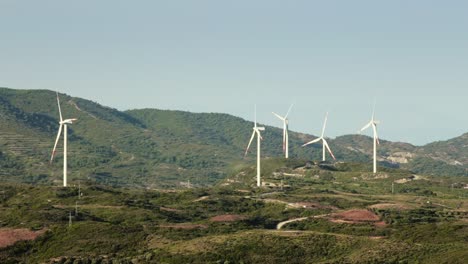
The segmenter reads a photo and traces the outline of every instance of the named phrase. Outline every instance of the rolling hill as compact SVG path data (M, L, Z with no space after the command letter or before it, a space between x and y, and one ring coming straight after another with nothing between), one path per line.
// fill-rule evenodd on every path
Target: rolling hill
M126 188L84 183L79 187L61 187L42 185L0 183L0 263L275 263L465 263L468 256L468 207L465 190L460 186L452 188L454 184L467 183L467 177L414 176L402 169L384 168L376 177L370 173L362 173L362 164L345 163L306 165L302 160L273 158L265 161L265 173L272 176L265 178L265 187L257 188L254 183L255 170L250 168L241 169L237 175L209 188L191 188L168 191L137 188Z
M196 113L151 109L141 109L121 111L87 100L60 94L62 109L65 118L78 118L78 122L69 127L69 181L85 180L112 185L122 185L155 188L168 188L179 187L189 180L191 184L202 186L214 184L232 173L238 168L252 165L255 158L253 152L244 159L243 153L252 128L252 122L226 114L214 113ZM5 182L45 183L55 181L60 185L62 160L61 149L53 162L49 164L50 154L58 125L58 115L55 92L44 90L19 90L0 88L0 178ZM459 137L446 141L436 142L420 147L409 144L382 140L379 152L381 166L398 167L422 174L468 176L468 164L467 157L468 133ZM366 162L370 166L372 138L359 135L344 135L328 141L339 161ZM321 155L321 145L315 145L308 148L300 148L301 144L315 136L290 131L290 157L317 161ZM282 130L267 125L261 149L267 159L281 156Z

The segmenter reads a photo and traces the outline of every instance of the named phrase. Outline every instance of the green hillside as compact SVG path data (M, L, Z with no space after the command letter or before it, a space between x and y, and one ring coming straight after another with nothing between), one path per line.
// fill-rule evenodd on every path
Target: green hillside
M78 118L77 122L69 127L69 180L76 183L78 179L113 185L139 186L153 188L178 188L188 181L197 186L212 185L223 179L233 170L254 164L255 156L255 145L244 160L243 154L252 130L252 122L226 114L208 113L196 113L150 109L120 111L83 99L60 94L62 109L65 118ZM62 176L62 140L58 146L58 153L53 163L48 163L58 127L58 113L55 92L44 90L19 90L0 88L0 176L3 182L49 183L55 180L55 185L60 185ZM395 143L382 140L379 150L379 166L398 167L429 175L467 175L466 145L468 140L466 134L455 139L419 147L404 143ZM370 163L372 141L368 136L348 135L329 140L330 145L339 161ZM318 143L303 149L301 144L315 137L290 131L290 157L316 161L321 158L321 147ZM282 129L267 126L263 134L262 151L265 159L281 157Z
M191 188L175 191L162 191L142 189L115 188L84 181L78 186L66 188L17 184L0 184L0 263L463 263L468 257L468 208L466 202L466 191L461 187L468 183L465 177L439 177L417 176L401 169L386 169L376 175L363 172L363 165L353 163L325 164L311 164L298 159L285 160L272 158L265 161L264 188L254 188L254 170L249 168L234 172L213 188Z

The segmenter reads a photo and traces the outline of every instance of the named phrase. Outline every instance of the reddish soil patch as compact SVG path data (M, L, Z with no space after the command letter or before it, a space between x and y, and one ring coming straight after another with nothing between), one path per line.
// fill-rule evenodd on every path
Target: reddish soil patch
M329 221L336 223L357 224L364 223L372 223L377 227L383 227L387 226L387 224L379 218L379 216L370 211L362 209L353 209L355 210L350 210L338 213L332 214L331 213L330 217Z
M380 222L376 222L373 224L377 227L385 227L388 225L383 221L378 221Z
M19 241L26 240L35 240L38 236L42 235L46 230L45 229L37 231L32 231L28 229L24 228L20 229L16 229L4 228L5 229L0 229L0 248L6 247L12 245L17 242Z
M246 219L246 217L241 215L237 215L227 214L225 215L219 215L211 218L210 221L215 222L231 222L238 221Z
M183 229L188 229L186 230L195 229L204 229L208 227L206 225L198 224L182 223L180 224L171 224L159 225L160 228L166 228Z

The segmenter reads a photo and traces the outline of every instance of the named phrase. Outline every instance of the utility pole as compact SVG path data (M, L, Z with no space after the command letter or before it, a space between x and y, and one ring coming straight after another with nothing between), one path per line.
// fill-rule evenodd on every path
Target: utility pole
M394 182L392 182L392 194L394 194Z
M73 226L72 225L72 215L70 210L69 215L69 227Z

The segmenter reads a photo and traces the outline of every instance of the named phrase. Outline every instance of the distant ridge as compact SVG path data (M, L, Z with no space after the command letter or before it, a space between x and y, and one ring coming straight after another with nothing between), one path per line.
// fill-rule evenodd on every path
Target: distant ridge
M210 185L226 177L235 166L253 165L253 155L243 161L243 152L251 132L252 122L228 114L212 113L196 113L151 109L121 111L84 99L61 94L62 112L79 119L69 132L69 181L90 180L112 185L128 185L155 188L165 188L178 187L187 180L196 185ZM1 181L43 183L61 180L61 143L53 165L48 164L56 133L58 115L55 98L55 92L46 90L19 90L0 88L0 177ZM419 147L406 143L381 140L378 152L379 166L400 167L420 174L468 176L468 132L453 139L435 142ZM371 168L372 141L370 137L359 135L344 135L328 141L338 161L365 162ZM299 147L316 136L290 131L290 157L317 160L321 159L321 146ZM263 135L262 150L265 158L282 156L282 129L267 125Z

